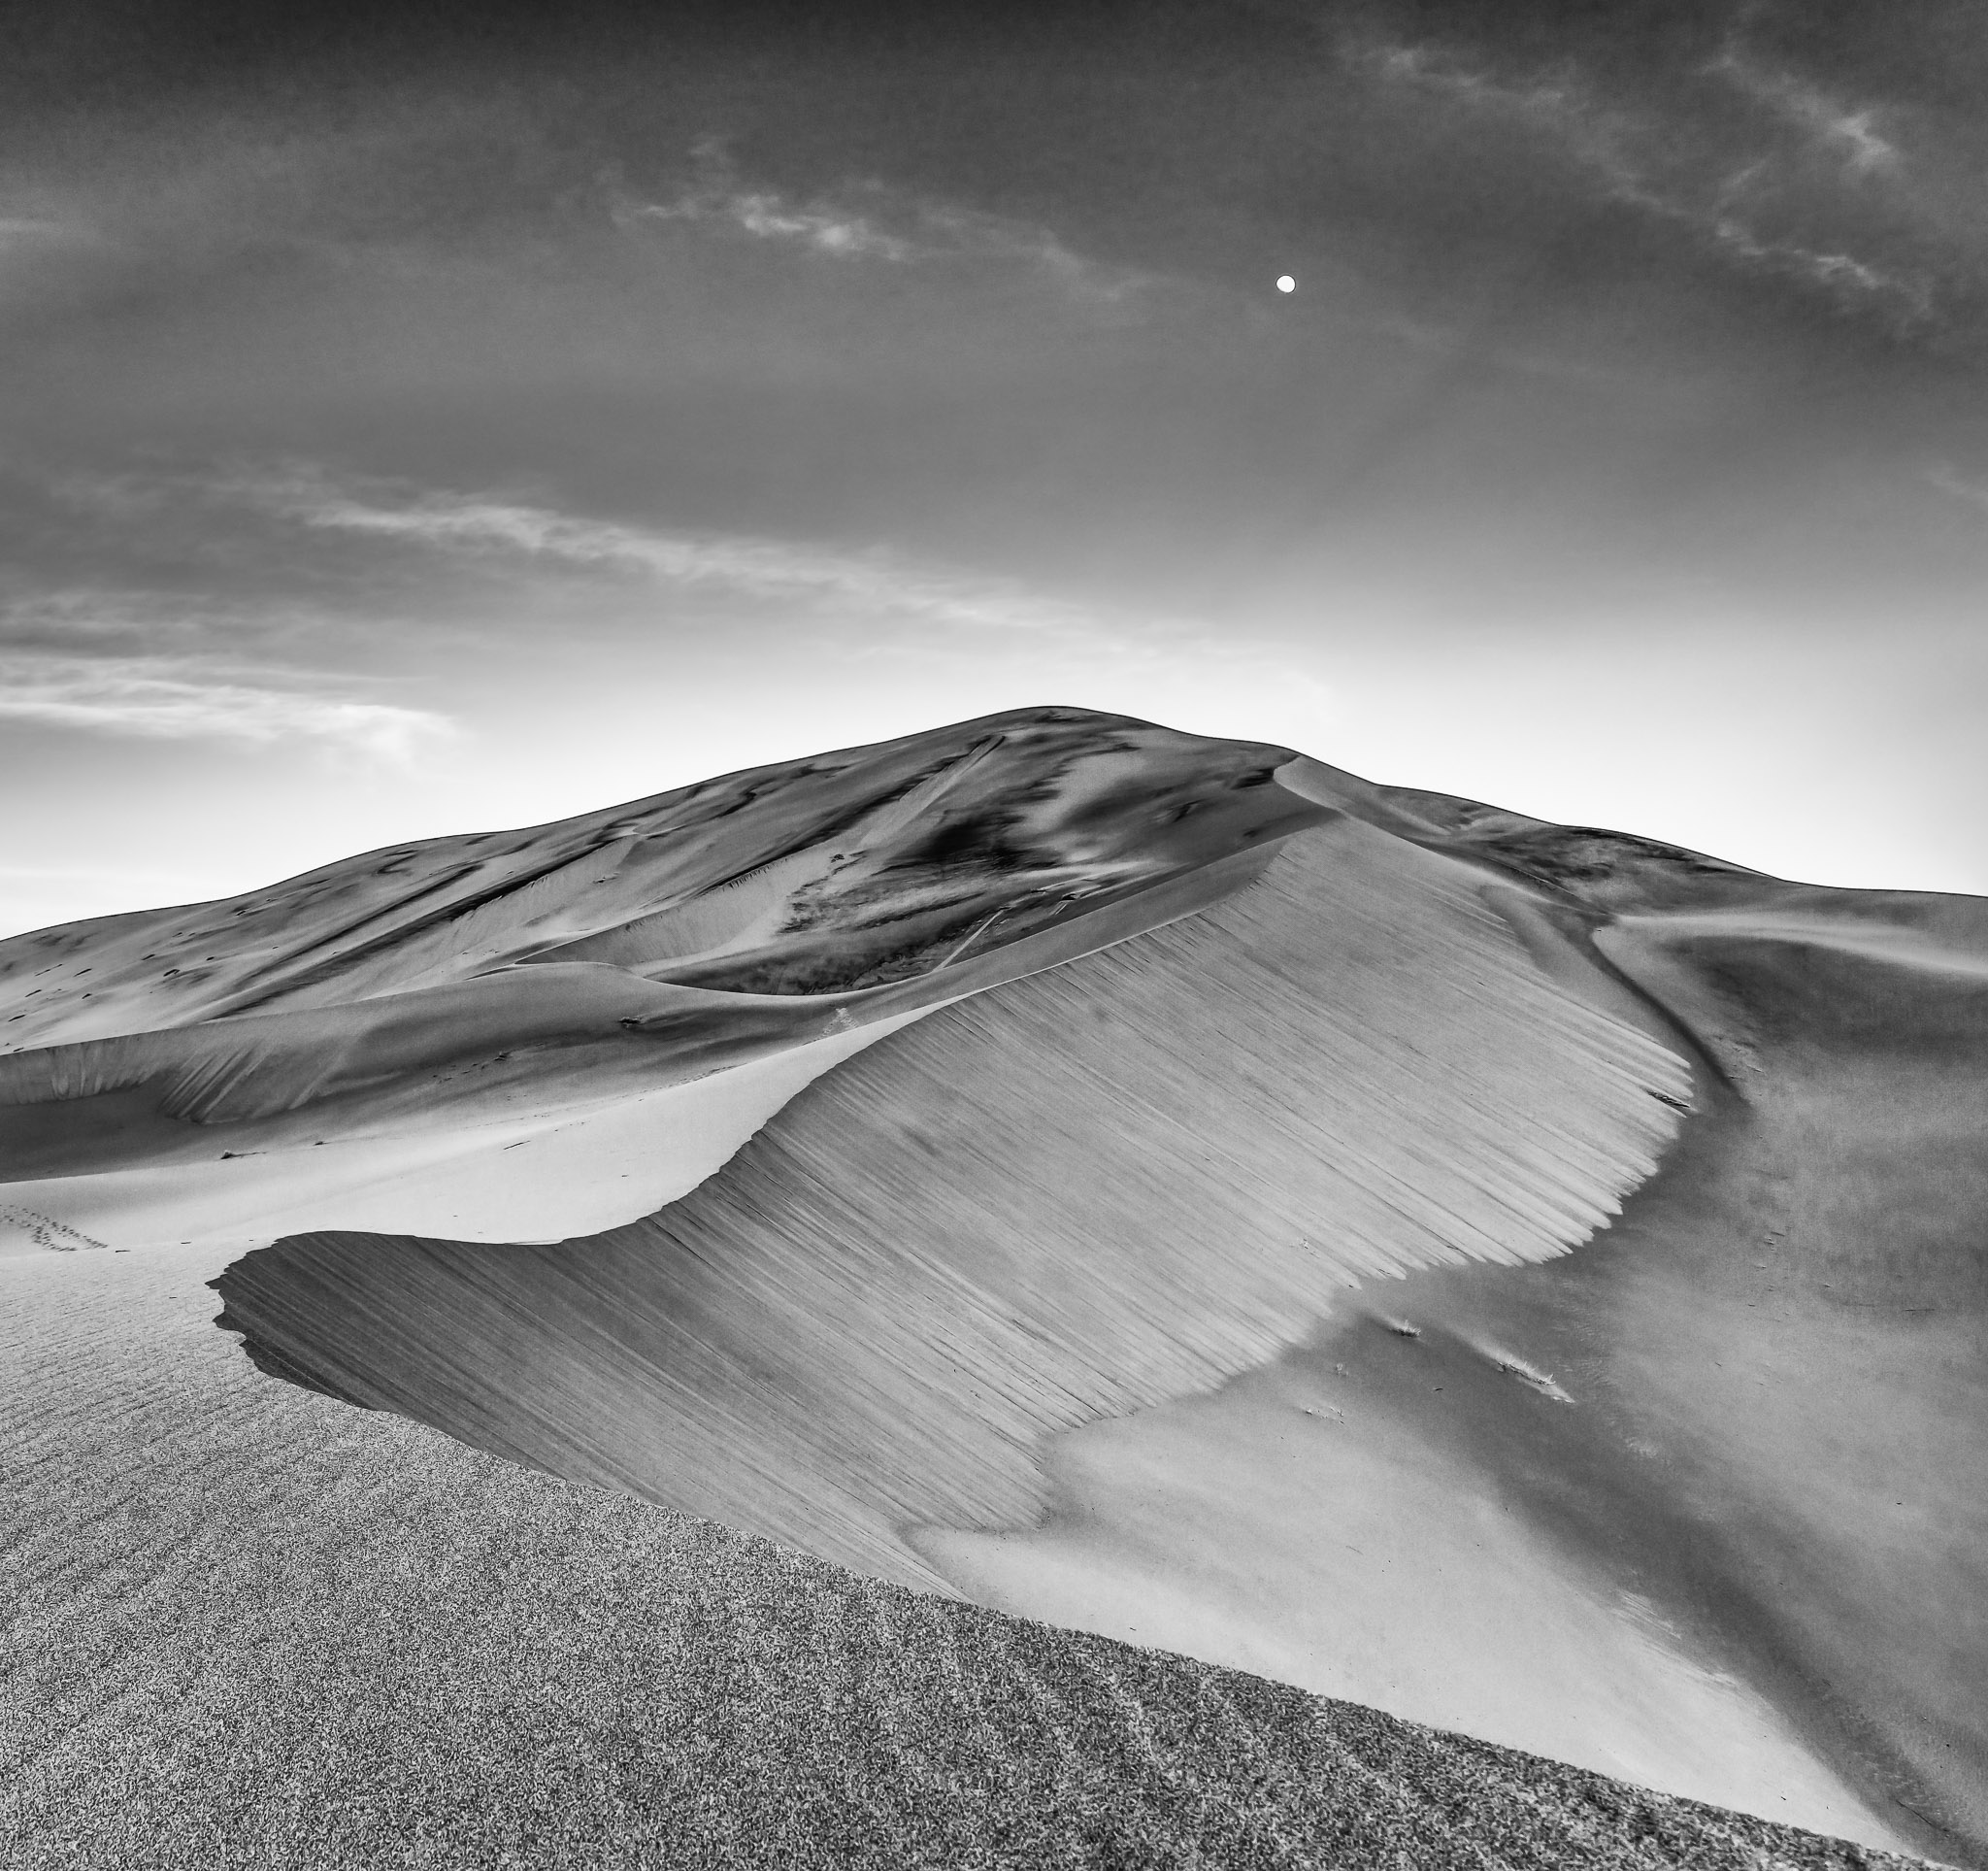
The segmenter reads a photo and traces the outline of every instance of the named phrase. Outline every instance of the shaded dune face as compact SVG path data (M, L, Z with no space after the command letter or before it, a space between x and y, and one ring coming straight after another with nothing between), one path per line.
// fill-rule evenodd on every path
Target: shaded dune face
M1822 893L1806 940L1787 933L1793 887L1775 885L1765 935L1690 917L1627 919L1597 933L1606 957L1664 1008L1700 1067L1698 1112L1613 1226L1571 1255L1524 1267L1434 1266L1349 1297L1306 1348L1214 1395L1071 1434L1048 1453L1056 1498L1047 1525L1028 1538L947 1543L950 1573L996 1602L1209 1655L1736 1804L1786 1812L1802 1751L1865 1806L1877 1829L1953 1863L1988 1863L1988 1013L1987 943L1962 944L1978 905L1933 898L1896 904L1895 929L1942 928L1940 961L1903 942L1880 956L1843 935L1838 893ZM1574 1615L1610 1605L1703 1682L1663 1708L1666 1676ZM1739 1743L1773 1749L1761 1774L1732 1760ZM1841 1797L1805 1821L1854 1830ZM1633 1708L1607 1707L1607 1679L1631 1688ZM1719 1685L1743 1686L1759 1706L1750 1718ZM1760 1706L1784 1729L1762 1736Z
M1938 1855L1988 1862L1988 942L1973 946L1970 966L1889 961L1833 943L1658 928L1613 937L1608 949L1719 1047L1741 1095L1728 1119L1648 1192L1592 1311L1570 1323L1599 1353L1596 1376L1650 1453L1640 1464L1691 1533L1653 1548L1658 1569L1687 1567L1693 1579L1673 1595L1708 1606L1840 1758ZM1563 1506L1571 1536L1594 1546L1619 1509L1576 1485Z
M1447 1261L1524 1263L1563 1253L1592 1232L1653 1167L1690 1089L1684 1062L1649 1036L1555 990L1460 868L1344 819L1288 838L1260 880L1212 909L1064 966L989 989L888 1037L804 1091L712 1180L658 1216L604 1235L538 1250L329 1234L293 1239L238 1262L220 1282L228 1322L270 1368L576 1479L607 1481L904 1581L939 1583L903 1537L920 1527L1029 1524L1045 1505L1039 1448L1044 1434L1212 1386L1298 1342L1354 1282Z

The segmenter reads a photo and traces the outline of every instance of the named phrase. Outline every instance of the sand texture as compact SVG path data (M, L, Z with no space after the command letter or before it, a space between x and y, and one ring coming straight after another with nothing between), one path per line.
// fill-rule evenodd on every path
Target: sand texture
M0 1456L8 1481L9 1620L0 1653L0 1864L13 1871L553 1867L1703 1867L1705 1871L1848 1870L1902 1861L1410 1725L1250 1676L912 1593L627 1497L552 1481L390 1417L362 1414L262 1376L210 1323L212 1255L177 1250L16 1259L0 1265Z
M1883 1849L1988 1865L1988 904L1807 887L1641 840L1365 782L1297 754L1043 709L726 779L562 824L378 852L229 903L83 923L0 943L0 1279L26 1367L11 1429L33 1491L16 1539L29 1607L11 1664L23 1746L70 1765L25 1783L37 1838L71 1805L75 1862L113 1862L120 1773L141 1811L238 1814L244 1840L293 1824L304 1855L434 1850L434 1862L895 1862L1847 1863ZM313 1808L302 1770L270 1765L335 1704L351 1775L360 1819ZM166 1707L220 1745L131 1763ZM360 1658L335 1690L292 1651ZM789 1856L753 1854L775 1809Z

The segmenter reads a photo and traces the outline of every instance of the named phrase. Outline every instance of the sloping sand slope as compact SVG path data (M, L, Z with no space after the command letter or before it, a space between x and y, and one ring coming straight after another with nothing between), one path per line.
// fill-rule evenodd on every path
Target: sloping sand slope
M627 1497L554 1482L390 1417L365 1415L263 1377L211 1322L214 1254L178 1250L19 1258L0 1264L0 1455L10 1490L0 1556L11 1589L0 1657L0 1865L11 1871L309 1871L764 1866L783 1871L899 1871L908 1866L1395 1871L1403 1864L1487 1871L1692 1865L1695 1871L1865 1871L1899 1861L1400 1722L1259 1679L907 1592Z
M1686 852L1363 782L1296 755L1048 709L736 778L562 825L357 859L231 906L113 919L1 945L34 1044L0 1061L0 1219L32 1269L102 1263L83 1243L254 1245L215 1284L264 1371L428 1422L488 1453L773 1535L865 1571L1219 1661L1819 1829L1985 1863L1980 1450L1985 1437L1978 1147L1988 905L1790 885ZM1767 1310L1740 1266L1772 1251L1805 1297ZM190 986L157 971L168 938L204 957Z
M399 1226L497 1240L559 1235L635 1218L680 1193L746 1136L765 1109L685 1181L675 1132L689 1092L648 1127L625 1108L607 1127L646 1141L659 1172L629 1165L563 1178L560 1219L521 1231L519 1210L545 1211L548 1178L515 1152L524 1138L589 1129L581 1157L599 1153L604 1110L824 1041L813 1069L845 1052L851 1035L1190 913L1251 876L1280 834L1325 814L1272 783L1281 750L1184 737L1136 722L1044 709L714 782L574 821L372 853L235 900L64 926L0 942L0 1166L23 1220L0 1231L0 1248L56 1224L118 1247L256 1237L301 1227L382 1225L378 1191L390 1185Z
M1047 1528L1004 1540L954 1539L945 1552L952 1575L991 1601L1171 1645L1469 1728L1763 1809L1794 1792L1838 1801L1787 1758L1793 1739L1898 1834L1957 1861L1981 1862L1988 1755L1988 1014L1979 904L1819 891L1813 932L1799 922L1799 889L1763 881L1761 916L1631 918L1597 932L1600 948L1675 1016L1678 1042L1698 1050L1701 1107L1664 1165L1609 1231L1569 1258L1519 1270L1426 1270L1325 1325L1305 1351L1211 1398L1069 1436L1050 1460L1062 1493ZM1664 1690L1651 1646L1712 1676L1694 1696ZM1628 1610L1612 1633L1595 1631L1574 1599ZM1597 1678L1634 1688L1632 1709L1609 1709Z

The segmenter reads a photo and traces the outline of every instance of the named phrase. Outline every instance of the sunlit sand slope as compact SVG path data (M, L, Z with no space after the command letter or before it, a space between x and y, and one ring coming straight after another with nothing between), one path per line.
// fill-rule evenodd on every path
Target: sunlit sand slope
M606 1480L893 1577L934 1582L900 1537L917 1526L1028 1523L1044 1504L1038 1447L1046 1433L1210 1386L1291 1346L1358 1280L1466 1258L1514 1264L1561 1253L1592 1232L1653 1167L1690 1088L1684 1063L1646 1035L1558 992L1457 869L1345 819L1288 839L1260 881L1204 914L961 1002L884 1040L801 1095L716 1178L650 1221L537 1253L318 1235L246 1258L224 1278L227 1318L259 1358L352 1399L396 1408L558 1473Z
M881 1871L926 1866L1379 1871L1692 1866L1693 1871L1864 1871L1900 1861L1315 1698L1279 1684L886 1586L626 1497L548 1480L395 1419L354 1412L262 1377L211 1323L213 1255L173 1252L48 1255L0 1263L0 1450L10 1507L0 1537L10 1612L0 1654L0 1864L8 1871L450 1871L498 1866Z

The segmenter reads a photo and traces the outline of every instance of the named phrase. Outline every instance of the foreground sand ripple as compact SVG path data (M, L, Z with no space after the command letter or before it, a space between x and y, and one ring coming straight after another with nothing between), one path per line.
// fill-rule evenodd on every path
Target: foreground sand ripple
M390 1418L363 1416L258 1375L209 1323L211 1257L167 1252L22 1257L0 1265L0 1456L13 1508L0 1551L11 1597L0 1654L0 1865L12 1871L552 1867L1221 1867L1259 1868L1670 1866L1740 1871L1901 1865L1905 1861L1639 1789L1217 1668L915 1595L636 1501L537 1476Z

